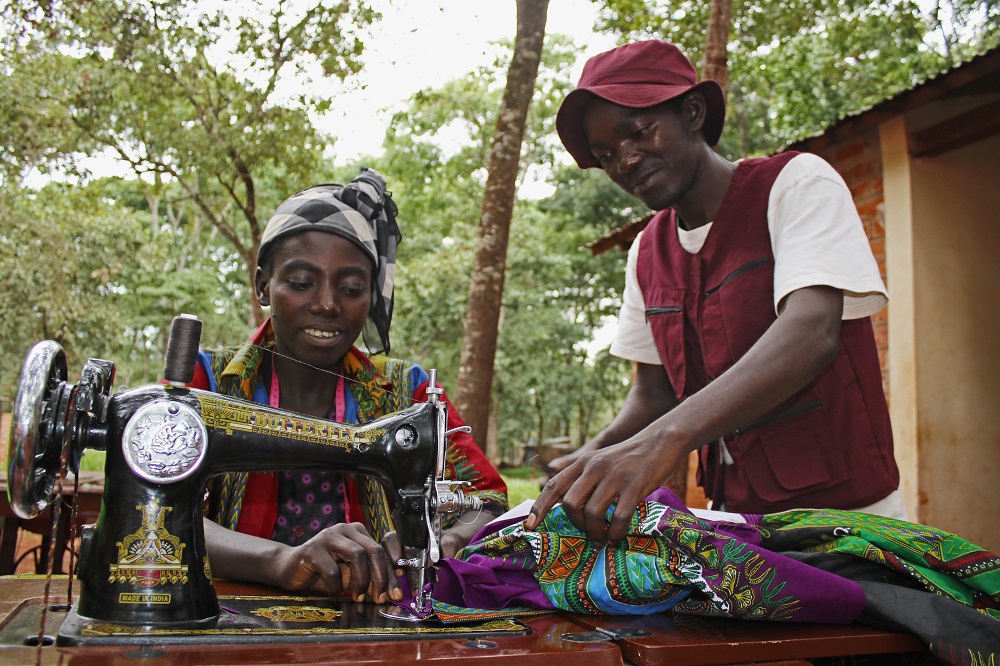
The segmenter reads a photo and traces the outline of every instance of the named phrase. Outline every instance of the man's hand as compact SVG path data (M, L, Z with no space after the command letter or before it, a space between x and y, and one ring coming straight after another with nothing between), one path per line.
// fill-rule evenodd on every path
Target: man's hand
M682 446L674 446L659 440L650 433L644 433L614 446L585 453L547 483L533 505L525 524L528 529L535 529L550 509L561 500L563 507L572 523L587 532L588 538L600 544L620 542L625 537L632 515L643 499L666 481L681 461L687 459L687 450ZM610 524L606 518L607 510L614 503L615 509Z
M397 601L404 598L396 576L403 572L397 570L395 563L402 555L402 549L394 532L387 535L382 544L377 543L360 523L337 524L324 530L302 545L284 549L275 561L274 575L280 588L292 591L308 590L325 592L331 595L338 595L348 589L353 599L359 602L368 598L378 604L386 603L388 597Z
M601 543L620 540L624 537L632 513L640 501L668 478L676 465L675 458L686 456L686 452L665 455L660 439L646 427L672 410L678 403L664 368L660 365L638 363L631 387L622 408L608 427L576 451L551 462L548 466L559 473L549 479L532 508L526 525L534 530L554 504L562 500L569 517L580 529L585 529L590 537ZM610 504L617 504L611 527L604 518Z

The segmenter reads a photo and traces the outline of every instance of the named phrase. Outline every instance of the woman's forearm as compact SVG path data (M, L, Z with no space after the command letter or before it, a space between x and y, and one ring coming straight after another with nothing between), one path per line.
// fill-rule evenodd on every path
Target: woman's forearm
M206 544L213 576L217 578L254 582L280 587L275 571L274 565L280 553L288 547L281 543L229 530L206 518L204 524Z

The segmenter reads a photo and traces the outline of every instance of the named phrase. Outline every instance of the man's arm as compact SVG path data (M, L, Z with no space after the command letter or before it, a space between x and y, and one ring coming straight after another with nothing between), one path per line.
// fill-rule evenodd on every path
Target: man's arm
M795 291L785 297L779 317L746 354L717 379L620 445L586 453L547 483L532 508L525 525L533 530L552 506L561 500L571 521L599 543L620 541L625 535L630 518L640 501L664 482L689 452L764 414L807 385L837 356L843 301L842 290L817 285ZM610 526L604 517L610 504L616 505Z
M620 410L611 423L597 435L574 452L558 458L549 463L548 467L558 473L580 458L583 454L617 444L635 435L678 405L672 385L663 366L637 362L635 374L628 394Z

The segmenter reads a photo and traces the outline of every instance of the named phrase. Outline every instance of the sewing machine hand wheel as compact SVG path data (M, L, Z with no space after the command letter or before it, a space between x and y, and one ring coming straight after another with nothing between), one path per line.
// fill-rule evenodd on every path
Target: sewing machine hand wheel
M72 386L67 384L67 366L64 351L58 343L47 340L38 343L31 349L23 364L13 411L8 459L8 496L14 512L23 519L33 518L46 508L55 495L55 485L61 473L63 461L63 452L71 437L73 428L75 394Z

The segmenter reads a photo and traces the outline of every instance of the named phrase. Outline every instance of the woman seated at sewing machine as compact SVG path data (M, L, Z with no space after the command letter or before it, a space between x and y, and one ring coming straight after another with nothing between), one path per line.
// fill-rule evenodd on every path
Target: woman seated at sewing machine
M395 219L396 208L379 173L365 169L350 185L319 185L303 190L281 204L264 229L257 262L255 289L260 304L270 307L270 317L243 345L200 353L193 386L302 414L345 423L363 423L426 399L428 375L419 365L387 358L397 243L401 238ZM205 533L212 572L217 577L262 583L292 591L317 591L337 595L347 590L356 601L371 600L377 603L402 599L396 563L404 553L389 523L380 486L362 477L318 470L266 473L230 473L210 483ZM447 458L451 478L473 483L467 494L481 495L486 505L480 515L468 514L442 532L442 556L453 556L482 526L507 509L506 486L469 434L458 433L450 439ZM449 409L449 429L464 425L454 408ZM372 355L361 352L353 343L361 336Z

